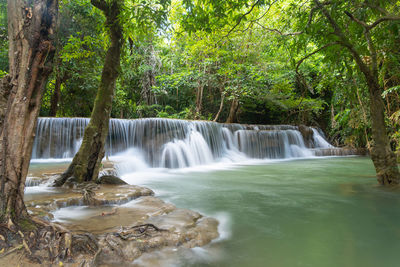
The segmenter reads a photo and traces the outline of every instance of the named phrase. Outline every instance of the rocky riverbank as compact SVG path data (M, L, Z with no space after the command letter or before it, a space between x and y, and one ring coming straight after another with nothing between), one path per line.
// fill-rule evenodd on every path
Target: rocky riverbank
M206 217L197 212L185 209L181 209L154 196L154 192L148 188L131 185L105 185L88 184L77 186L51 189L42 194L26 194L26 205L30 214L43 221L47 221L52 224L58 229L65 229L68 233L61 241L62 245L58 244L66 252L56 256L50 249L30 249L30 255L22 248L0 257L0 265L5 266L12 261L16 266L40 266L47 265L70 266L137 266L135 260L142 255L166 249L183 248L192 248L198 246L203 246L218 237L218 221L212 218ZM47 174L44 180L52 176ZM35 181L41 178L36 175ZM10 251L11 247L4 252Z

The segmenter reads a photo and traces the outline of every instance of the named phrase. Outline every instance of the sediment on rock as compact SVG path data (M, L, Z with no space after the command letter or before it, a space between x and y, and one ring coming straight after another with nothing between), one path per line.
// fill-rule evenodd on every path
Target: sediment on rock
M6 256L0 258L0 266L3 262L12 261L22 266L60 265L61 263L65 266L105 266L114 265L129 266L133 265L134 261L144 253L151 253L164 248L190 248L207 244L218 237L218 221L212 218L205 217L196 212L184 209L180 209L153 196L154 192L147 188L129 185L100 185L90 184L91 189L84 185L74 189L59 188L57 193L46 196L38 196L26 202L28 211L32 214L50 220L54 211L71 206L85 205L84 199L85 191L92 190L96 205L87 208L92 210L91 215L74 220L58 223L47 222L40 219L34 219L40 226L34 236L43 236L48 239L38 247L26 241L32 253L27 253L20 238L14 247L5 247ZM47 234L48 229L54 229L51 234ZM124 205L112 205L112 204L128 203ZM30 231L24 236L31 236Z

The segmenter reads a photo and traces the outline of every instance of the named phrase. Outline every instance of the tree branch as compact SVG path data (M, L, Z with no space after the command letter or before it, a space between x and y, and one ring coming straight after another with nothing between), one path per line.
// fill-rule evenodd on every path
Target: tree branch
M337 42L332 42L325 45L318 49L307 55L297 62L295 71L297 75L298 78L308 90L312 93L313 93L313 91L312 87L309 86L307 82L304 78L302 74L298 70L301 64L308 58L325 49L334 45L338 45L341 43ZM304 91L303 94L304 96Z
M376 5L370 3L366 1L363 3L361 4L365 6L366 6L372 9L378 10L381 13L386 16L390 15L390 13L386 10L383 8Z
M302 34L304 31L297 32L285 33L284 33L277 29L269 28L266 27L258 22L254 22L258 25L265 30L270 32L274 32L277 33L282 36L293 36Z
M369 76L371 75L370 71L367 66L362 60L360 55L353 45L344 33L340 27L337 23L332 17L328 11L324 6L319 0L313 0L320 9L322 13L326 18L331 26L333 27L334 31L334 33L339 39L338 43L343 46L347 48L349 50L360 69L364 74Z
M400 20L400 16L397 16L392 15L383 17L380 18L370 25L369 26L369 30L373 29L375 27L381 23L385 21L395 21Z
M282 36L294 36L303 34L312 22L314 14L315 11L319 9L319 7L317 6L312 8L308 17L307 23L305 27L304 26L304 30L296 32L284 33L283 32L279 30L274 28L270 28L266 27L258 22L258 19L251 21L254 22L258 25L265 30L272 32L274 32ZM322 3L322 5L328 5L332 3L329 1L326 2ZM272 3L274 4L276 1ZM267 13L269 10L268 8L268 10ZM262 16L263 17L265 14Z
M266 12L264 12L264 14L257 18L253 20L251 20L251 22L255 22L260 20L269 12L271 8L278 0L276 0L270 4Z
M391 15L385 16L380 18L370 25L364 22L353 16L350 12L346 11L345 12L345 13L349 18L357 23L363 27L367 31L369 31L377 26L381 23L385 21L393 21L400 20L400 16Z
M228 32L223 38L228 37L230 33L234 31L236 28L241 23L242 19L251 13L256 5L262 1L260 0L258 0L251 6L250 10L249 10L241 16L237 22Z
M298 73L298 69L299 67L304 61L305 60L313 55L314 55L319 52L325 49L334 45L338 45L341 43L337 42L332 42L330 43L329 43L316 50L311 53L307 55L297 62L296 69L296 73Z
M372 39L370 35L370 30L377 26L381 23L385 21L394 20L400 20L400 17L392 15L385 16L380 18L370 25L365 22L360 20L347 11L345 11L345 14L352 20L360 25L364 28L364 35L366 39L368 47L369 50L371 54L372 66L372 71L375 76L376 76L378 71L376 70L378 69L377 64L377 52ZM386 12L384 9L382 12Z
M349 13L351 12L345 11L343 12L352 20L364 27L364 28L368 28L369 26L368 24L363 21L360 20L353 16L353 14Z

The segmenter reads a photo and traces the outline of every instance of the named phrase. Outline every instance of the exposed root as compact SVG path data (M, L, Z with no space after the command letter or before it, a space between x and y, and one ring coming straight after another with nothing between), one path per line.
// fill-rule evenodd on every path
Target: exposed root
M83 189L83 193L82 191L83 196L82 197L83 203L90 206L96 204L97 200L95 199L95 195L96 195L94 191L90 189Z
M29 247L24 237L25 237L23 233L19 230L18 233L21 237L22 241L22 243L25 249L29 254L30 255L32 255L32 252Z
M122 228L122 229L119 233L114 233L114 235L124 240L131 240L136 239L143 236L150 236L153 234L150 232L164 232L169 230L161 229L152 224L141 224L143 225L139 225L127 228Z
M21 229L14 231L4 224L0 224L0 230L2 238L0 238L0 258L3 258L22 249L25 251L25 256L30 262L39 264L46 263L53 264L59 262L72 262L77 259L73 256L79 256L86 255L86 258L91 258L99 250L98 240L90 234L78 234L72 233L60 225L44 221L38 218L30 218L30 222L36 227L32 230L24 231Z
M22 244L9 250L5 252L0 254L0 258L6 257L7 256L23 248L24 247Z

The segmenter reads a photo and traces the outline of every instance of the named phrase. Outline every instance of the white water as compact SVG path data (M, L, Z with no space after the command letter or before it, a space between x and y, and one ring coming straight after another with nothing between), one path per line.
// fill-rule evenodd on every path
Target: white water
M316 147L323 148L334 148L334 146L333 146L327 142L325 138L314 128L312 128L313 132L314 139L315 145Z
M151 168L184 168L226 163L244 162L253 159L283 159L304 158L313 157L318 149L334 148L321 135L318 131L312 128L313 134L312 140L305 141L297 126L283 125L256 125L222 124L213 122L164 119L143 119L133 120L111 119L109 134L106 145L106 155L120 163L119 168L121 173L138 172ZM33 151L32 162L69 162L78 149L81 143L85 127L90 119L82 118L39 118L35 142Z

